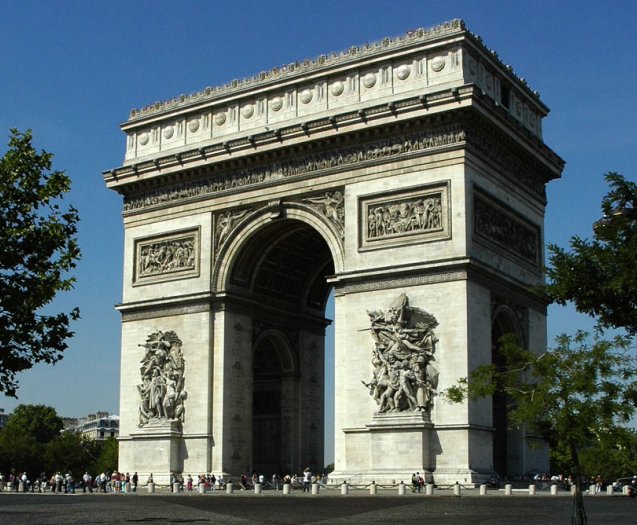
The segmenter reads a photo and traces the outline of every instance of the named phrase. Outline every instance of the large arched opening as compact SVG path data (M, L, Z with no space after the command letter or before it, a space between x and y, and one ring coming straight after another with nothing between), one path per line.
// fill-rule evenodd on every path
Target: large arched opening
M284 218L274 221L262 221L258 217L243 224L244 235L238 232L225 273L225 293L229 301L251 320L250 374L244 380L245 395L239 398L246 406L234 412L242 414L245 446L240 465L242 470L268 475L301 472L306 465L318 472L324 467L325 369L325 350L326 328L330 323L325 314L331 288L327 278L335 273L334 257L327 241L314 225L298 218ZM226 340L226 354L233 353L236 347L232 340Z
M521 431L510 428L509 416L510 398L501 392L496 392L492 397L493 454L493 470L503 479L507 478L511 479L515 474L521 474L518 470L521 457L520 443ZM497 367L504 367L505 360L501 350L501 340L503 336L511 334L515 336L519 345L523 345L522 332L520 323L514 311L509 306L501 305L494 311L492 326L492 363Z

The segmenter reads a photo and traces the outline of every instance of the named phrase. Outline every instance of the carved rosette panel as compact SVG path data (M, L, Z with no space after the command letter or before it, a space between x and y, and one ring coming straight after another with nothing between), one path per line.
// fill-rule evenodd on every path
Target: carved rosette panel
M359 201L360 231L360 249L364 250L450 238L448 192L448 183L386 194L362 197Z
M200 244L200 229L194 229L186 231L177 232L141 239L135 240L134 284L144 284L160 281L199 276Z
M479 191L474 191L473 212L474 233L476 237L485 241L491 246L514 256L518 259L537 268L540 263L539 243L540 233L539 227L533 225L514 212L511 208L491 197L487 196Z
M137 387L140 396L139 417L139 426L158 425L173 422L183 423L185 419L185 402L188 393L184 390L184 378L185 362L182 351L182 342L174 331L156 331L149 335L144 344L138 345L145 349L140 368L141 383Z
M430 414L438 381L438 369L435 363L434 354L438 340L433 330L439 325L434 316L421 309L410 306L408 297L402 293L389 307L386 311L380 310L368 312L371 326L370 331L374 344L372 355L373 375L369 382L361 381L378 405L378 413L412 412L416 411Z
M345 214L344 197L342 191L331 191L317 196L304 198L302 201L310 206L326 217L337 230L342 238L344 238L345 220Z

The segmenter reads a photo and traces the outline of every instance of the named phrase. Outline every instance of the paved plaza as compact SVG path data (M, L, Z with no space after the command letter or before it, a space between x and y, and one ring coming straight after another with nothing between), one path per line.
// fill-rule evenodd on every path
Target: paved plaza
M411 494L400 496L393 494L371 496L364 493L342 495L334 490L317 495L294 493L288 496L271 492L257 496L250 492L206 494L85 494L68 495L44 494L0 494L0 524L32 524L36 525L94 523L189 523L238 524L262 523L283 524L318 523L341 524L388 524L425 522L429 524L540 524L545 525L570 523L573 499L568 495L546 495L530 496L519 493L507 497L498 492L488 496L468 495L463 496ZM608 524L619 525L636 523L637 501L626 496L603 496L584 497L589 524Z

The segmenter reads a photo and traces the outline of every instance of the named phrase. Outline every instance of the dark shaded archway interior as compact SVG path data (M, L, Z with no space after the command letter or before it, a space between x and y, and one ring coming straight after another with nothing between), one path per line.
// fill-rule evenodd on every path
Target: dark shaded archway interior
M277 304L284 303L302 309L309 308L323 312L331 288L325 277L334 273L334 263L327 243L315 229L300 221L287 219L275 222L259 232L247 243L234 266L231 273L231 283L245 288L250 291L252 296L261 296L266 300L274 300Z
M301 350L290 336L296 330L307 330L308 320L324 329L325 308L331 288L325 277L334 274L334 263L328 244L314 228L298 220L281 219L259 230L243 247L230 271L230 284L233 292L251 300L254 305L253 322L263 320L259 316L273 316L278 320L273 329L280 323L283 336L290 344L283 343L275 337L260 338L253 348L252 443L252 470L268 475L290 473L286 470L298 468L293 457L303 458L303 437L291 431L290 418L299 422L303 421L303 414L293 407L289 399L284 399L285 392L295 391L302 396L308 381L294 363L299 363ZM294 435L299 441L291 443Z
M508 405L509 401L506 395L498 392L492 396L492 424L494 428L493 443L493 467L495 472L503 479L509 477L513 474L510 470L509 457L511 450L510 436L511 432L509 428L508 413ZM494 320L492 328L492 363L498 367L502 367L505 363L504 358L500 350L500 339L505 335L510 334L517 335L518 331L515 329L514 322L508 315L501 313Z

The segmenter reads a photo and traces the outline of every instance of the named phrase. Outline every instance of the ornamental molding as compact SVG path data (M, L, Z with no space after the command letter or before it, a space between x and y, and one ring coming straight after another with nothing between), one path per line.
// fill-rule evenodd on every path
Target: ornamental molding
M467 30L464 21L455 19L430 28L419 28L394 38L386 37L381 40L361 46L353 46L339 53L323 54L314 59L307 59L279 66L242 80L235 79L221 86L209 87L190 95L184 94L162 102L159 101L139 109L131 109L128 122L132 123L138 120L186 107L213 101L220 98L250 90L264 87L277 83L304 77L336 67L376 57L380 57L390 52L403 50L454 35L467 35L475 46L481 49L491 61L508 74L523 92L534 100L539 101L539 94L529 88L526 80L516 75L511 66L502 62L497 53L483 45L482 38ZM441 71L445 66L444 60L434 60L432 65L433 71ZM374 85L368 78L366 88ZM403 67L400 75L408 74ZM442 46L447 47L448 43L441 42Z
M124 197L124 212L132 212L141 209L163 205L167 205L192 199L205 198L241 191L246 188L274 185L308 177L322 176L350 170L354 167L363 168L382 164L395 158L410 158L463 146L466 138L466 132L461 126L456 125L443 128L406 135L401 135L365 144L302 157L294 160L277 161L265 166L233 171L200 180L180 183L164 188L138 192Z
M399 288L406 288L414 286L427 285L463 280L467 280L469 274L465 271L453 271L431 274L421 275L390 279L382 279L377 277L371 280L355 283L343 283L335 282L335 296L340 296L348 294Z

